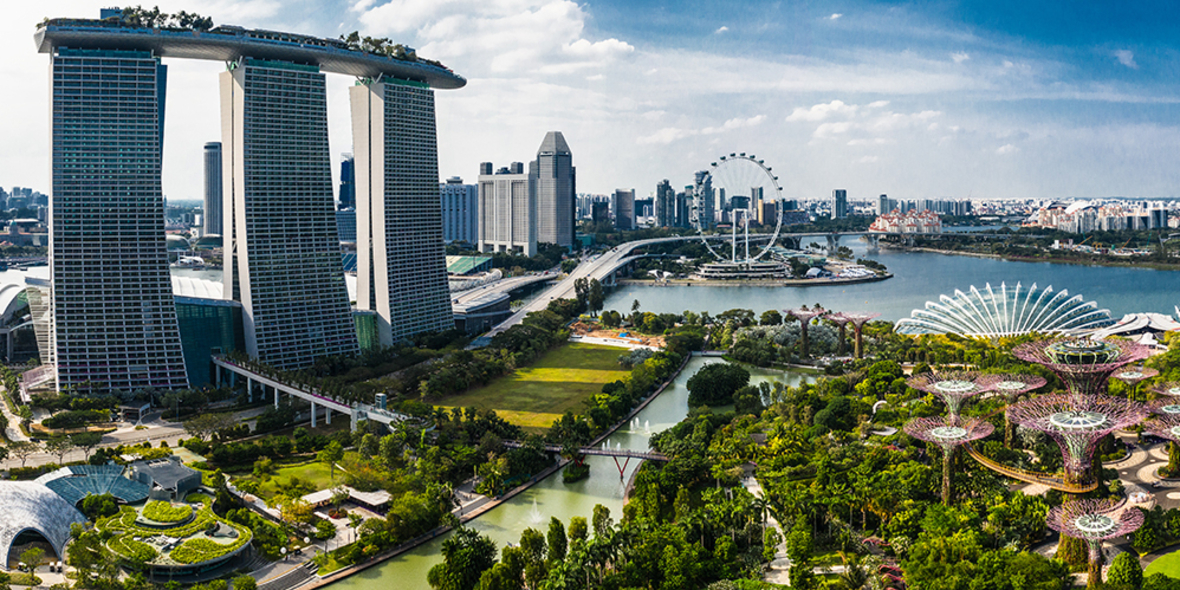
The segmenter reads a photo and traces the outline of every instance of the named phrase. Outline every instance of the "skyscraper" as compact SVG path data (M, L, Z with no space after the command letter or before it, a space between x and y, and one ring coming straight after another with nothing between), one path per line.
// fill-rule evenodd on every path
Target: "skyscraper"
M225 176L226 231L223 236L226 298L239 300L243 307L243 323L247 352L266 364L286 369L308 366L320 356L356 353L358 342L344 279L334 207L328 141L324 74L315 66L245 57L220 75Z
M495 175L491 173L492 163L481 163L480 168L481 173L478 179L479 239L478 249L482 252L514 252L533 257L537 252L537 208L535 178L523 172L523 165L514 162L511 168L501 168Z
M715 193L712 183L712 177L708 171L699 171L695 173L696 182L700 188L696 191L698 223L700 228L709 229L715 226Z
M220 235L222 231L222 204L223 199L222 186L222 151L220 142L209 142L204 145L204 204L203 235L214 234Z
M847 217L848 213L847 204L847 195L845 189L834 189L832 193L832 219L841 219Z
M451 177L444 183L440 184L440 194L443 224L443 238L446 243L457 241L473 244L478 241L478 185L464 184L461 177Z
M654 201L655 214L654 212L656 227L671 227L675 222L675 217L676 195L670 184L669 179L664 179L657 184Z
M636 229L635 202L635 194L634 189L616 189L612 197L612 207L614 215L615 228L619 230L631 230Z
M575 219L576 170L572 163L572 153L561 132L553 131L547 133L538 151L535 162L537 227L537 241L554 244L565 247L572 247L574 241Z
M166 67L148 51L54 48L52 54L52 197L50 201L50 264L52 269L50 303L53 314L51 347L55 352L58 389L90 384L128 391L146 387L175 388L188 386L183 359L165 243L161 166L166 77Z
M342 210L356 207L356 195L355 162L353 154L349 153L343 153L340 165L340 179L338 191L338 209Z
M357 307L376 312L379 341L385 346L423 332L454 328L454 323L448 287L438 182L437 143L434 95L428 84L385 78L350 88L357 187L358 270Z

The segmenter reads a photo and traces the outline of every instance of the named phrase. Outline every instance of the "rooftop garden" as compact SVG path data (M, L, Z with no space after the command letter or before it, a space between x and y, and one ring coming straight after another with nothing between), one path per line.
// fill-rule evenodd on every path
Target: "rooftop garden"
M117 514L97 520L96 527L105 534L111 534L106 547L133 567L154 566L174 567L208 562L229 556L250 542L252 535L249 527L222 519L213 512L211 498L203 494L191 494L182 505L161 501L150 501L141 506L122 506Z

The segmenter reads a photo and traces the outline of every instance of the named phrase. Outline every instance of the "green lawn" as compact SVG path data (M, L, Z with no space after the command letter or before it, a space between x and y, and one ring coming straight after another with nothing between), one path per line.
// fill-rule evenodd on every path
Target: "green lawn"
M1157 573L1161 573L1173 578L1180 578L1180 546L1172 552L1166 554L1151 562L1144 571L1145 576Z
M569 343L548 352L532 365L496 380L484 387L434 402L441 407L475 407L494 410L508 421L535 432L548 428L553 422L568 410L581 411L585 398L600 392L603 384L620 379L629 373L617 363L618 357L626 353L626 349L583 343Z
M317 491L329 488L336 484L343 482L342 474L339 469L335 469L335 483L332 481L328 464L318 461L310 461L304 463L288 465L277 468L274 474L259 487L258 496L268 500L278 493L280 488L289 485L292 477L297 477L299 481L314 487Z

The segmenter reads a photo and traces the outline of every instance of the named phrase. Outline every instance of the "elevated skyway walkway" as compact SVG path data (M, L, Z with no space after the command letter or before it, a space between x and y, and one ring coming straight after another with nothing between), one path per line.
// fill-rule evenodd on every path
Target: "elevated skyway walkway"
M311 426L316 428L318 409L322 406L325 410L325 422L331 424L332 410L349 415L351 431L356 431L360 420L370 420L389 425L397 422L416 420L412 417L382 407L358 402L344 402L325 394L314 388L308 388L291 385L222 357L215 357L211 359L216 368L215 378L218 383L222 383L221 370L225 370L234 375L239 375L247 379L247 391L251 401L253 397L254 382L270 388L275 392L274 400L275 408L279 407L279 391L309 402L311 406Z
M1067 482L1063 474L1028 471L1004 465L984 455L974 448L971 444L964 445L971 457L984 466L1004 476L1031 484L1037 484L1068 493L1085 493L1097 489L1098 485L1097 481L1074 483Z

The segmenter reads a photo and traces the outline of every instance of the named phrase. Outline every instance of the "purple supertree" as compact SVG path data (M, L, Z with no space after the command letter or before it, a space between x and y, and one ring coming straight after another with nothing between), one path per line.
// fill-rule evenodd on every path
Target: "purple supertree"
M844 356L846 349L846 326L852 319L845 316L843 312L834 312L828 314L825 318L837 325L838 329L838 348L837 352L838 356Z
M1041 340L1020 345L1013 349L1013 354L1022 360L1043 365L1053 371L1065 384L1070 394L1081 396L1106 393L1108 379L1117 370L1129 364L1145 359L1151 353L1147 347L1131 342L1119 340L1105 340L1071 339L1066 338Z
M1046 378L1035 375L1015 374L992 375L991 391L1004 396L1009 404L1013 403L1022 395L1045 386L1047 382ZM1004 437L1005 445L1010 447L1013 435L1013 425L1006 411L1005 413L1005 433Z
M915 438L939 445L943 452L943 467L941 495L943 504L949 506L951 501L951 469L954 456L960 446L986 437L993 433L995 427L989 422L974 418L946 419L939 417L932 418L915 418L906 423L903 428L906 433Z
M1163 383L1159 383L1152 387L1149 391L1161 396L1167 396L1180 397L1180 382L1167 382Z
M1122 500L1104 499L1068 501L1050 511L1047 517L1048 526L1065 536L1084 540L1088 545L1089 551L1087 588L1096 588L1102 584L1101 568L1103 563L1101 545L1103 541L1135 532L1144 524L1144 512L1135 508L1124 509L1120 514L1115 512L1124 504Z
M1166 477L1175 477L1180 471L1180 424L1180 405L1164 406L1154 408L1158 415L1148 420L1144 425L1144 432L1168 440L1168 463L1159 475Z
M960 371L953 372L925 373L910 377L906 382L909 387L939 396L945 403L952 421L957 418L962 405L966 399L990 390L992 376L984 376L976 372Z
M849 323L853 326L855 342L854 351L855 357L859 359L863 357L862 333L864 325L868 322L882 315L876 312L842 312L841 316L848 319Z
M1147 367L1141 366L1129 366L1118 370L1111 376L1125 383L1128 387L1127 397L1131 399L1138 399L1138 385L1143 381L1155 377L1159 375L1159 371Z
M1010 419L1022 426L1044 432L1057 442L1062 452L1066 487L1078 492L1088 491L1096 481L1091 481L1089 474L1096 445L1105 436L1115 430L1133 425L1143 420L1148 414L1147 407L1135 401L1109 396L1067 395L1046 395L1037 398L1020 402L1009 406L1008 413Z
M813 309L809 309L805 307L784 310L785 312L799 320L801 325L801 358L805 359L809 357L809 345L808 326L812 319L822 316L828 312L818 305Z

